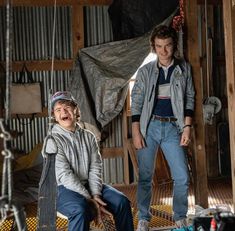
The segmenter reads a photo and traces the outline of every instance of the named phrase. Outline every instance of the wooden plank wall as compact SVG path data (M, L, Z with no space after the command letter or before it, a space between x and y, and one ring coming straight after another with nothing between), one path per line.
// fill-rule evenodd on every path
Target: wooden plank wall
M228 104L229 126L230 133L231 167L233 194L233 206L235 209L235 183L234 185L235 177L235 1L233 0L226 0L224 1L223 2L223 8L224 30L225 46L226 62L227 84Z

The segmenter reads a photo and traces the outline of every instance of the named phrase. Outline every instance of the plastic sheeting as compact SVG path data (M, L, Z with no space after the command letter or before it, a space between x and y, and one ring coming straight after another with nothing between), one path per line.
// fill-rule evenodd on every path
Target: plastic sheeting
M148 32L156 25L160 23L168 17L175 9L179 7L179 0L113 0L113 1L109 8L109 14L112 21L114 40L119 40L128 39L140 36Z
M101 129L106 125L120 113L124 105L128 90L128 85L129 81L150 51L149 40L149 33L144 35L144 36L132 39L108 43L91 47L81 49L79 54L73 74L70 80L69 89L78 102L81 112L81 116L82 120L94 125ZM175 12L165 20L162 24L166 24L169 25L176 12Z

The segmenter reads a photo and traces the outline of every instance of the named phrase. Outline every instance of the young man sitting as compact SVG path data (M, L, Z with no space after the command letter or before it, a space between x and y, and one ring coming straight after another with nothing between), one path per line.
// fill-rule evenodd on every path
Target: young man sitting
M69 223L68 231L89 231L89 222L95 219L99 222L102 220L102 216L113 216L117 231L133 231L133 221L129 199L122 193L110 186L102 183L102 161L97 142L94 134L87 130L82 128L77 124L80 117L80 111L76 102L70 92L58 92L53 95L51 99L51 104L53 115L55 120L55 124L52 129L52 134L55 139L58 151L56 157L55 167L57 184L57 210L64 215L68 217ZM53 146L52 142L48 142L46 149L48 153L53 152Z

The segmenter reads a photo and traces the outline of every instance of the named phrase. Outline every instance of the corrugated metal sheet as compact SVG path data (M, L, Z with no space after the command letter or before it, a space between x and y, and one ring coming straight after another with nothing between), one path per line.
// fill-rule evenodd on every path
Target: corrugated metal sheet
M53 7L25 7L13 7L13 61L30 60L50 60L52 53L52 32L54 12ZM47 132L47 118L41 117L43 118L34 118L32 121L30 118L20 119L12 119L10 122L10 128L23 133L23 135L12 141L14 147L27 153L31 151L36 144L42 142ZM71 19L71 7L57 7L56 12L55 46L55 59L72 59L72 42ZM54 76L55 81L54 81L53 86L50 86L51 80L50 82L51 71L46 71L36 72L37 71L31 73L35 82L40 82L42 87L43 101L43 106L46 107L48 102L48 91L51 87L54 91L67 89L68 81L70 75L70 71L55 71ZM4 7L0 7L0 17L1 21L0 28L2 32L0 35L0 47L1 51L5 51L5 29L6 31L5 18L6 13ZM13 73L13 83L18 81L20 73ZM1 61L5 61L5 52L1 52Z
M123 183L123 175L124 171L123 162L123 158L119 157L116 158L104 159L104 169L103 173L105 181L111 183ZM122 119L120 114L119 116L114 119L105 129L106 131L109 135L107 139L103 142L102 146L105 147L122 147Z
M108 11L108 6L90 6L88 7L84 7L84 22L85 28L84 26L85 36L85 46L92 46L109 42L113 41L113 38L111 22L109 18ZM104 159L104 167L103 171L104 181L108 183L123 183L124 166L123 165L123 158L119 157L116 158ZM104 147L122 147L122 122L121 115L120 115L112 121L105 129L109 135L102 145Z
M84 12L85 18L84 16L85 23L84 21L85 25L84 31L85 29L85 46L91 46L101 44L108 42L113 41L112 28L108 13L108 6L90 6L88 7L84 7Z
M14 147L24 151L25 153L29 153L33 148L36 144L42 142L47 133L48 124L47 123L47 118L44 117L40 118L34 118L32 121L30 118L26 118L12 119L10 122L10 128L19 132L23 132L23 135L14 140L13 139L13 143ZM51 74L50 71L44 71L40 72L32 72L32 77L35 82L40 82L42 90L42 104L45 108L48 103L48 91L50 82L50 78ZM55 71L54 76L55 80L53 86L54 91L62 90L66 90L68 85L68 79L71 71ZM13 73L13 82L15 82L19 79L20 73Z
M13 7L13 61L24 60L50 60L52 52L52 39L54 10L53 7L27 7L24 6L20 7ZM55 44L55 59L68 59L72 58L72 47L71 14L71 7L57 7L56 14ZM5 51L5 8L1 6L0 13L1 24L0 45L0 50ZM1 61L5 60L5 53L6 52L1 52Z
M13 61L30 60L50 60L52 52L52 37L53 17L54 11L53 7L22 7L13 7ZM90 7L84 7L85 41L85 46L91 46L108 42L113 41L111 23L108 14L108 6L94 6ZM42 142L47 133L48 123L48 119L43 117L31 119L29 118L19 119L15 118L10 121L10 128L24 134L13 140L12 144L14 148L21 150L25 153L29 153L36 144ZM72 54L71 7L57 7L55 46L55 59L72 59ZM108 183L123 183L123 158L104 159L104 181ZM103 145L105 147L122 147L122 131L121 116L118 116L108 127L110 136L106 140ZM32 74L34 81L41 83L43 95L43 106L47 107L48 99L48 91L50 84L51 71L34 71ZM66 90L68 85L69 78L71 71L55 71L54 76L53 91L62 90ZM5 24L0 22L0 28L2 32L0 35L0 47L1 51L5 51ZM1 22L5 22L5 9L0 7L0 18ZM13 73L13 81L16 82L19 77L20 73ZM5 52L1 52L0 58L2 62L5 60Z
M23 134L23 135L13 140L12 145L13 149L19 150L20 151L26 154L30 152L36 144L44 142L43 141L43 140L47 133L47 126L48 128L47 122L48 122L46 117L42 117L44 118L35 118L32 120L29 118L20 119L16 118L11 120L10 123L10 128Z

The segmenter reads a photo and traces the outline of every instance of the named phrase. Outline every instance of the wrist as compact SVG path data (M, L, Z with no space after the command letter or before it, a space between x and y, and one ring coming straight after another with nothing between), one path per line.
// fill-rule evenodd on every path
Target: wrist
M192 128L192 125L191 124L187 124L183 126L183 129L189 127L187 128Z
M100 195L96 194L92 196L94 197L92 198L100 198Z

